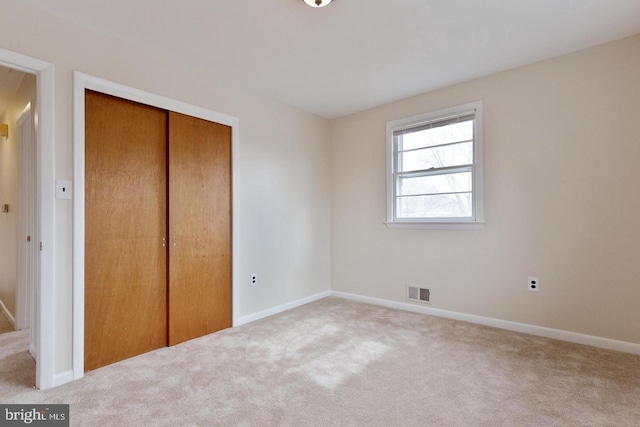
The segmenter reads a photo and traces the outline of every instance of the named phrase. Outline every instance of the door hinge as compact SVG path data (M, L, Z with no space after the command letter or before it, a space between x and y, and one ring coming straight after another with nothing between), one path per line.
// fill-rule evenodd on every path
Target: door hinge
M42 243L43 242L40 242L39 245L39 250L42 251L42 246L43 248Z

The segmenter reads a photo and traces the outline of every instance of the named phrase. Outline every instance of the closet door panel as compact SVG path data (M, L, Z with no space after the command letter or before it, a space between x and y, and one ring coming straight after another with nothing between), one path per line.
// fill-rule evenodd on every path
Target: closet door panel
M167 115L165 111L87 90L85 98L85 352L85 370L90 370L167 345L167 255L162 243L167 227L167 184L166 180L167 130Z
M231 326L231 264L231 127L176 113L169 112L169 321L169 346L214 332Z

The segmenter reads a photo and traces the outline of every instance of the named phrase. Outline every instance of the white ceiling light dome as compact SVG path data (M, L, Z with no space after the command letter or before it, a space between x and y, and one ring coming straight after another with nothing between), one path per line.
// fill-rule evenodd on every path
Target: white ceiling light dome
M327 5L333 1L331 0L304 0L306 4L312 7L317 7L315 8L323 7Z

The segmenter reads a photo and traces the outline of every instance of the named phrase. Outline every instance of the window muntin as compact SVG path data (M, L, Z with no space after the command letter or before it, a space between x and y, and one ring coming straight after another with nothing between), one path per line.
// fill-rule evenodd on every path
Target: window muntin
M390 169L388 191L388 223L474 223L482 221L481 150L481 103L479 102L431 114L393 122L387 124L390 149Z

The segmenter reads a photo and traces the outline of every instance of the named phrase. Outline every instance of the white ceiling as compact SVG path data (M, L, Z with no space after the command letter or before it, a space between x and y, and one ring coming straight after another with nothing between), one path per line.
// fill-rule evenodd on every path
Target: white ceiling
M463 81L640 33L640 0L337 0L323 8L311 8L300 0L24 0L25 2L125 41L210 71L213 77L233 78L269 96L327 118L337 117Z

